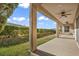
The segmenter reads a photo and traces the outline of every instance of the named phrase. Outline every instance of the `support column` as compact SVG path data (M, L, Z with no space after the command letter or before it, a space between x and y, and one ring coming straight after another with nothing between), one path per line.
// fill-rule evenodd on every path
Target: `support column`
M36 42L37 36L37 9L36 4L32 3L31 5L30 3L30 20L29 24L30 22L29 34L30 46L31 52L34 52L35 51L37 46Z
M59 35L59 24L57 22L56 27L56 36L58 39Z
M64 33L64 25L62 25L62 33Z
M63 33L62 32L62 26L60 24L60 30L59 28L60 32L59 34Z

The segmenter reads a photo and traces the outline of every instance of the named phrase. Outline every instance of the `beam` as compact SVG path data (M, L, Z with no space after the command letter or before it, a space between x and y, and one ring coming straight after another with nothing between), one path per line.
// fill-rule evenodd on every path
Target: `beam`
M49 18L54 20L56 22L60 24L61 25L63 25L63 23L61 22L53 15L40 4L37 4L38 8L37 6L38 11L42 13Z
M77 17L78 19L79 13L79 4L78 2L77 9L75 15L75 16L74 20L72 24L74 24L76 19Z
M31 3L30 6L30 18L29 16L30 20L30 23L29 21L30 25L29 32L29 36L30 44L31 52L34 52L36 49L37 44L36 46L37 33L37 6L33 3Z

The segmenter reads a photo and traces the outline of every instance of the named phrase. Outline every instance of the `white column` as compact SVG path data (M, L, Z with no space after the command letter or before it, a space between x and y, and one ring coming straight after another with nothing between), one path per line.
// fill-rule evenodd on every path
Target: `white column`
M59 28L60 32L59 34L63 33L62 32L62 25L60 25L60 30Z
M59 24L57 22L56 27L56 36L58 39L59 35Z
M64 26L62 26L62 33L64 33Z

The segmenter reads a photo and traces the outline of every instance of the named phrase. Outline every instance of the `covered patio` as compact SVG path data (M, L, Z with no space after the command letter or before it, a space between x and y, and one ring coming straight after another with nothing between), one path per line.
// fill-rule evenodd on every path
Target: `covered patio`
M76 43L75 38L74 39L72 35L59 35L62 37L56 38L55 38L51 40L46 43L43 44L37 47L39 51L40 50L41 50L50 54L57 56L79 56L79 48L78 48ZM67 36L68 36L68 37L67 38Z
M73 3L65 3L67 4L62 3L64 4L58 3L53 4L55 3L41 3L43 4L37 3L37 4L35 3L31 3L30 6L30 29L29 31L30 35L29 33L30 47L30 51L33 53L37 53L34 55L38 55L37 50L39 50L41 56L42 54L43 56L43 52L45 56L45 52L47 56L48 55L64 56L70 56L68 55L73 56L71 55L75 56L79 55L78 40L78 38L76 38L76 33L79 32L75 29L79 28L78 24L79 22L78 23L79 17L79 4L75 3L77 4ZM42 13L46 16L53 20L57 23L56 26L57 24L56 29L56 38L53 39L48 42L37 47L37 26L36 28L37 22L37 11L41 12Z

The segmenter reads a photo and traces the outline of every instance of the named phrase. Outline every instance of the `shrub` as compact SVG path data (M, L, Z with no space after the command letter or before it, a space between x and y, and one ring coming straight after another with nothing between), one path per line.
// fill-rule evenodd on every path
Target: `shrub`
M5 47L18 44L26 42L29 40L29 35L28 35L24 37L16 37L12 38L14 37L10 38L6 38L0 39L0 47Z
M11 26L11 24L9 25L7 25L4 30L0 33L0 47L8 47L9 46L18 44L23 43L29 41L29 27L25 27L21 26L17 27L19 26ZM41 30L40 33L38 29L37 34L37 38L39 38L50 35L55 34L55 31L50 29L39 29Z

